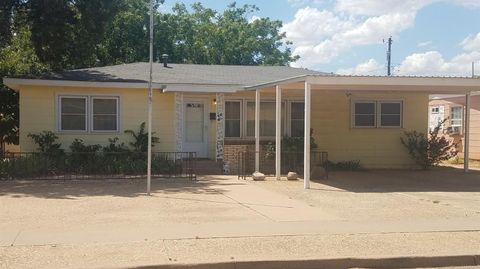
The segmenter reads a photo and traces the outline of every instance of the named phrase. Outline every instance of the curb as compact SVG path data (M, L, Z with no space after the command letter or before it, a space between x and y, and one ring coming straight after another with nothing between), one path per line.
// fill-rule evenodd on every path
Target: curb
M259 261L238 261L211 263L187 264L170 264L133 267L139 269L315 269L326 268L330 269L343 268L422 268L443 267L466 266L480 266L480 255L460 255L456 256L416 256L396 257L362 258L343 258L321 259L297 260L281 260Z

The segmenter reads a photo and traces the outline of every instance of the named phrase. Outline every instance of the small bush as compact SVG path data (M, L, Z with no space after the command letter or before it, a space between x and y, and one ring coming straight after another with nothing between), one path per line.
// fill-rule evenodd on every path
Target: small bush
M109 138L108 140L109 144L108 145L103 147L102 150L104 152L128 152L129 150L125 145L122 141L122 143L118 143L119 138L117 137L113 137L115 138Z
M422 133L414 131L409 132L405 132L405 137L401 137L401 142L407 149L409 154L418 165L424 169L428 169L439 164L441 162L452 158L456 156L458 152L456 149L456 144L448 140L443 136L441 134L441 126L449 119L445 119L439 122L433 130L429 131L428 136Z
M303 152L304 150L304 137L292 137L284 136L281 142L281 146L282 152ZM276 147L274 143L273 142L269 142L263 147L265 151L265 158L268 159L273 159L275 156ZM313 150L318 148L318 146L315 141L313 134L314 133L313 128L310 131L311 138L310 139L310 149Z
M42 133L38 134L28 134L28 137L32 138L37 145L40 152L45 153L59 154L64 152L61 148L61 144L56 142L58 138L53 132L49 131L43 131Z
M132 130L127 130L123 131L127 134L131 134L134 139L134 141L129 143L133 148L134 151L139 152L147 152L148 146L148 134L145 130L145 122L141 122L139 130L140 131L136 132ZM156 146L154 145L158 143L159 143L159 138L154 136L155 132L152 132L152 147Z

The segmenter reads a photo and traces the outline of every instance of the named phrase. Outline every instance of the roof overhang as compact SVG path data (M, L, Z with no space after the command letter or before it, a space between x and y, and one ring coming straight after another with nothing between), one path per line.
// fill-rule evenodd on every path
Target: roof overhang
M310 84L312 90L345 91L363 91L374 92L378 91L385 92L413 92L445 94L464 94L470 92L480 91L480 79L476 78L458 77L398 77L394 76L390 77L380 76L351 76L329 75L307 75L305 76L277 81L245 87L246 90L253 90L270 88L278 85L286 89L303 89L305 81Z
M87 81L54 80L40 79L9 78L3 78L3 84L15 90L19 90L21 86L41 86L64 87L77 87L100 88L148 89L148 82L109 82ZM165 92L217 92L232 93L243 89L244 88L240 85L194 84L180 83L152 83L152 87L155 91L161 89Z

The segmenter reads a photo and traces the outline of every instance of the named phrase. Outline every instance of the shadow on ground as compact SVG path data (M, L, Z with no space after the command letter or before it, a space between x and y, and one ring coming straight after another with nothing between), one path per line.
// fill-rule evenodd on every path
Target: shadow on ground
M34 197L54 199L75 199L80 197L93 196L107 196L130 197L146 196L146 179L116 179L114 180L107 179L103 180L72 180L68 181L58 180L39 180L19 181L15 180L7 181L0 181L0 196L7 196L17 198L28 196ZM221 194L227 191L224 187L227 185L241 185L245 183L233 183L228 181L216 180L212 178L207 178L196 181L192 181L187 179L152 179L151 190L152 194L158 193L165 194L181 193L196 194Z
M459 169L450 167L439 167L432 170L424 171L386 170L374 170L354 172L338 172L340 171L331 172L328 180L318 180L319 183L332 187L356 193L412 192L480 192L480 171L474 169L468 173L464 173L463 169Z

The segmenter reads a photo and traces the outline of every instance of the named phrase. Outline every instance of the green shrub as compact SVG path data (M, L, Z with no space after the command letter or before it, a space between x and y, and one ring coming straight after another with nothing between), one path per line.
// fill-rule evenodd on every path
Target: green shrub
M118 143L119 138L117 137L113 137L115 138L109 138L108 140L109 144L108 145L103 147L102 150L104 152L117 152L115 153L122 152L128 152L129 150L125 145L122 141L122 143Z
M28 137L32 138L37 145L40 152L45 153L60 154L64 152L61 148L61 144L56 142L58 138L53 132L49 131L44 131L39 134L34 134L30 133L29 132Z
M145 130L145 122L141 122L139 130L140 131L136 132L132 130L125 130L124 133L129 134L133 137L134 141L129 143L133 148L134 151L139 152L147 152L148 146L148 134ZM158 143L159 143L159 138L154 136L155 132L152 132L152 147L156 146L154 145Z
M304 152L304 137L292 137L284 136L281 142L281 146L282 152ZM265 153L265 159L273 159L275 156L276 147L274 142L270 142L263 146ZM313 150L319 148L315 141L313 134L314 133L313 128L310 131L310 149Z
M405 132L405 137L400 138L401 142L407 149L409 154L418 165L424 169L428 169L439 164L441 162L452 158L457 155L456 144L448 140L443 136L441 134L441 126L449 119L445 119L439 122L433 130L429 131L428 136L420 132L413 131L409 132Z

